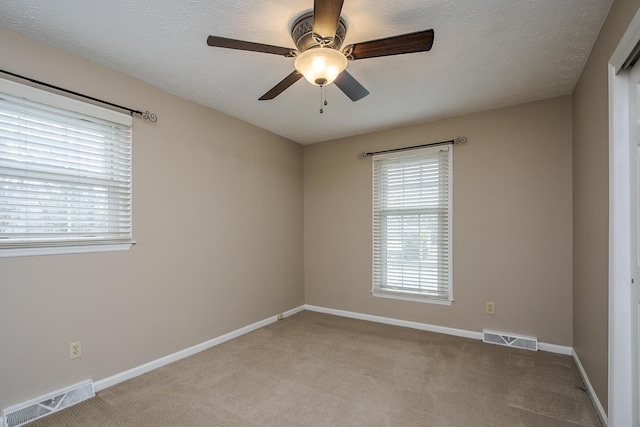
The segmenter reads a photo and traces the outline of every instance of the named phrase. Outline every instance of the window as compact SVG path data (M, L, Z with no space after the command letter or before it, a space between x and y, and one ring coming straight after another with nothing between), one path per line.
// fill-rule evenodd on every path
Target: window
M132 243L131 169L131 117L127 115L8 81L0 79L0 256L12 256L128 249Z
M373 156L373 285L372 294L376 296L448 304L452 302L451 268L452 214L451 204L452 184L452 159L450 146L442 146L402 152Z

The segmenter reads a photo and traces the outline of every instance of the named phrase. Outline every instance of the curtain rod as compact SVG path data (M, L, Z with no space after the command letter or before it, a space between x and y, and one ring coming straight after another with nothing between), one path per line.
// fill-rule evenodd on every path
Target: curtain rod
M398 148L394 149L372 152L362 152L358 154L358 158L361 159L378 154L402 151L415 149L432 146L445 145L464 145L467 141L467 137L463 136L462 137L458 137L452 140L431 143L414 146Z
M148 121L154 123L158 120L155 114L148 111L143 112L106 101L63 88L44 82L27 77L4 70L0 69L0 73L2 73L40 85L77 96L117 108L130 112L132 115L135 114Z

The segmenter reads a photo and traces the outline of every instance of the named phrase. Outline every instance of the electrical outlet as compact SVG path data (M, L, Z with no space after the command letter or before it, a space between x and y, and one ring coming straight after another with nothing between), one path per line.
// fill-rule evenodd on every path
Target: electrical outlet
M284 317L283 313L279 313L281 314L278 314L278 320L283 320L284 318Z
M493 302L487 302L485 303L486 307L486 314L493 315L495 315L495 303Z
M82 356L82 352L81 341L77 341L77 342L70 343L70 360L81 357Z

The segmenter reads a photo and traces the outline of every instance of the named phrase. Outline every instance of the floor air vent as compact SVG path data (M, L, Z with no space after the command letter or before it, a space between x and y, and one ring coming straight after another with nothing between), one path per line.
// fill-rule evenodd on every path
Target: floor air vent
M65 408L95 396L95 392L93 382L89 380L46 395L18 405L3 410L2 415L5 427L16 427Z
M483 333L483 342L524 349L536 351L538 350L538 345L537 338L533 337L518 336L499 332L484 330Z

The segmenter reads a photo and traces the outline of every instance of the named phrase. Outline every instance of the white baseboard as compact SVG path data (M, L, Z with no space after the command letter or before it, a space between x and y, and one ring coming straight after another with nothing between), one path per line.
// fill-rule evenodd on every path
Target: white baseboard
M369 321L399 326L428 331L462 337L481 340L483 339L483 333L479 332L459 329L417 322L409 321L354 312L323 307L305 304L303 309L323 313ZM572 356L574 350L570 347L539 342L538 345L538 350Z
M544 351L554 353L565 355L572 356L573 352L573 348L572 347L553 344L546 343L542 342L538 342L538 347L540 351Z
M572 356L575 362L579 372L584 382L587 387L588 391L597 413L600 419L604 426L608 426L608 417L599 399L596 394L580 360L575 350L572 350Z
M304 309L317 312L368 321L405 327L463 337L482 340L483 333L434 325L385 317L354 312L323 307L305 304Z
M95 391L98 392L112 386L156 369L195 354L245 334L256 330L277 321L279 316L275 315L268 318L196 345L161 358L152 361L139 366L103 379L94 382ZM283 313L285 318L304 310L304 306L300 306Z
M112 386L200 352L268 325L277 321L279 316L275 315L263 320L202 343L103 379L94 382L94 390L98 392ZM392 325L481 340L483 336L482 332L471 331L385 317L323 307L305 304L282 313L285 318L305 310ZM543 351L572 356L587 387L597 412L605 426L608 426L607 416L601 404L575 351L570 347L538 342L538 348ZM0 427L4 427L4 420L0 416Z

